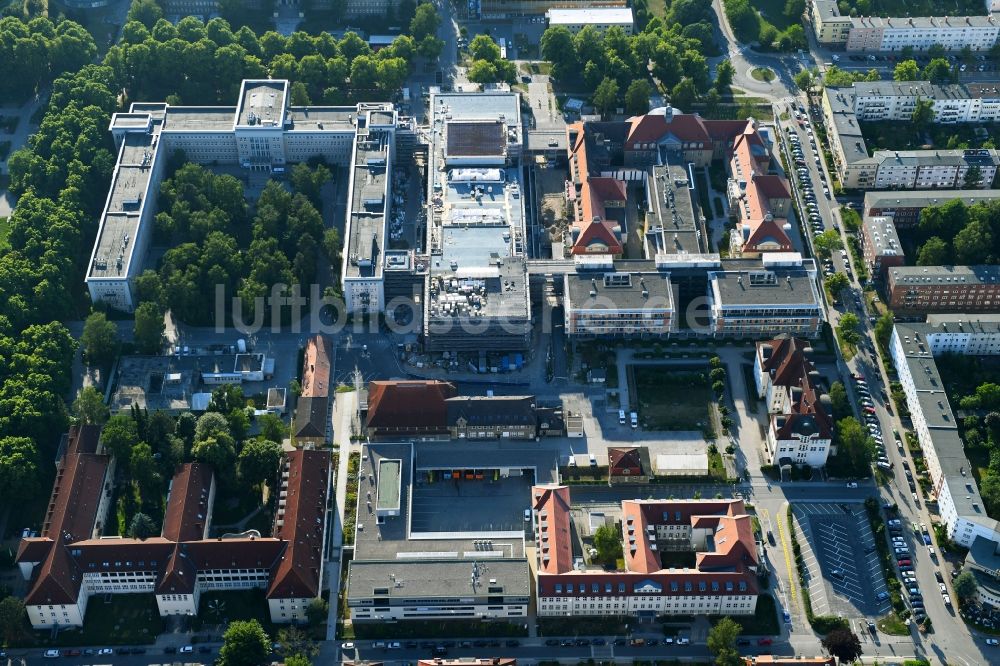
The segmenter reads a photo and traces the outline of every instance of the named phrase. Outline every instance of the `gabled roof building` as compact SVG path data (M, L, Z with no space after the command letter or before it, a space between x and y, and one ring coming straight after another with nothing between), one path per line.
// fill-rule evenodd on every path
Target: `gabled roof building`
M758 592L756 573L759 563L750 516L746 514L741 500L629 500L622 502L622 529L625 569L614 571L584 565L582 556L575 556L569 489L565 486L543 485L532 488L532 510L535 523L537 568L537 607L539 616L626 615L653 618L660 615L698 614L752 615L755 611ZM690 568L665 567L659 556L662 551L694 550L696 563Z
M315 450L299 450L287 453L282 469L279 507L273 537L262 537L254 533L209 538L216 485L211 467L201 463L182 464L171 481L161 534L146 540L104 535L103 525L111 494L113 458L101 452L95 426L73 426L65 456L60 461L49 510L41 536L23 539L16 560L26 580L30 581L25 603L32 626L37 629L83 625L91 595L154 593L160 615L196 615L202 591L261 588L265 590L274 623L304 622L306 605L321 594L323 551L330 470L329 453Z

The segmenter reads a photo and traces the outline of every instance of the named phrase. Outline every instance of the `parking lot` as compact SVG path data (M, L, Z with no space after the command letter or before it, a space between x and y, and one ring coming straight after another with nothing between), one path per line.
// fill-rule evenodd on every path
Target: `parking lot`
M530 504L532 479L530 475L492 480L454 480L427 482L425 474L418 471L412 491L411 532L460 532L511 531L524 530L524 511Z
M801 544L808 572L808 584L813 610L817 615L876 616L886 613L890 607L888 592L879 562L874 540L863 505L858 503L804 503L794 505L794 514L807 543Z

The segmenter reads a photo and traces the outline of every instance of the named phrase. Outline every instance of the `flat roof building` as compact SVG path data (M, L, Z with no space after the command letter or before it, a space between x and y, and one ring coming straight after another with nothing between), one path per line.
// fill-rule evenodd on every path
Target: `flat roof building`
M426 247L431 257L424 292L424 348L433 351L471 351L475 350L518 351L528 348L531 329L531 305L529 299L525 244L526 230L520 171L523 131L520 121L520 97L518 93L488 92L480 93L438 93L431 95L431 124L427 192L428 209Z
M1000 307L1000 266L992 265L972 266L898 266L889 270L887 279L888 305L894 312L907 315L917 314L955 312L996 312Z
M137 306L132 283L142 271L151 236L157 196L168 155L181 149L189 160L203 164L238 165L248 170L283 171L287 165L320 156L331 164L352 165L345 258L371 251L371 235L360 242L355 231L362 221L373 223L366 227L374 236L388 211L388 199L381 208L366 206L370 189L367 170L362 168L355 196L356 137L361 137L361 167L366 166L369 152L381 145L388 161L392 158L397 119L391 104L362 104L350 107L291 107L287 80L243 80L238 101L235 107L203 107L175 106L164 103L133 103L128 113L114 113L109 127L119 152L88 268L86 282L92 300L129 312ZM358 302L352 290L348 305ZM371 286L366 290L378 296L379 289ZM345 272L351 263L345 260Z
M870 275L884 280L888 269L905 265L905 257L894 222L893 217L866 217L862 221L860 237L863 257Z
M929 315L924 323L896 323L890 342L891 356L907 401L914 429L922 448L931 482L930 494L937 501L942 521L951 540L969 549L979 536L994 542L1000 542L1000 526L994 518L988 515L965 450L943 381L935 361L935 356L945 353L969 355L995 355L1000 353L1000 314L955 313L951 314Z
M415 514L428 511L419 505L421 485L444 463L439 454L451 459L444 465L450 468L478 458L480 468L491 467L489 456L473 456L464 462L451 446L437 451L431 443L422 444L419 453L411 443L374 443L363 446L360 478L372 480L375 498L367 498L359 492L354 557L348 569L346 599L353 621L363 623L410 619L499 619L526 618L530 592L529 567L524 555L523 527L517 531L500 529L468 531L454 524L442 529L424 524Z
M1000 198L1000 189L978 190L968 190L960 189L942 192L937 190L920 190L885 192L870 191L865 193L862 216L877 216L891 217L894 227L898 229L915 227L919 222L920 212L925 208L939 206L956 199L960 200L969 207L978 203L989 203Z
M665 336L677 328L675 300L669 274L657 271L653 262L648 262L648 270L631 272L619 271L611 265L605 270L588 270L581 266L574 272L567 272L564 277L564 322L567 335L584 337L591 336L630 337Z
M912 17L842 16L836 0L811 0L809 10L812 24L817 40L824 45L844 45L848 52L895 52L908 47L916 51L924 51L937 44L950 51L960 51L965 45L976 51L989 50L997 41L1000 26L995 14L966 16ZM988 4L987 11L992 11Z
M587 7L564 9L557 8L549 9L546 13L546 17L549 27L560 26L567 28L572 33L578 32L586 26L590 26L602 32L613 26L623 29L625 33L631 35L633 31L634 21L631 8L627 7Z
M708 305L710 313L710 332L719 337L770 337L783 333L806 337L815 337L819 335L824 318L822 303L818 289L814 262L795 253L763 254L759 264L743 266L730 264L720 270L708 272Z

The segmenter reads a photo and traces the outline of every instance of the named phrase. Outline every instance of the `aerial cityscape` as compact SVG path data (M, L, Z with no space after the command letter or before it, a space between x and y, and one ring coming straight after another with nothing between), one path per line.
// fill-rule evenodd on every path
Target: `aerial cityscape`
M0 0L0 602L0 666L305 666L325 664L450 666L715 664L721 666L1000 665L1000 0Z

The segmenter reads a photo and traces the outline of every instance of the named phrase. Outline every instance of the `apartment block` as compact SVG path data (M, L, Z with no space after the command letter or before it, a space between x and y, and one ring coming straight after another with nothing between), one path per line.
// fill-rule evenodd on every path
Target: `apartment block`
M970 463L965 454L956 419L935 361L935 356L945 353L971 355L1000 355L1000 314L959 313L955 314L928 315L926 323L899 323L895 326L890 343L891 356L906 397L914 429L922 448L932 484L930 489L949 536L958 544L969 549L980 536L995 543L1000 542L1000 524L987 515Z
M990 265L973 266L899 266L888 271L887 291L889 308L896 313L910 315L952 312L982 313L1000 311L1000 266Z
M984 122L996 122L1000 117L1000 93L996 87L981 85L952 84L938 85L925 81L900 82L890 81L856 82L847 93L853 101L855 116L862 121L910 121L918 101L931 101L934 113L933 122L941 124ZM824 90L825 95L843 93L844 89L833 88Z
M860 235L862 255L870 275L876 278L885 279L887 271L892 268L905 265L905 257L894 222L893 218L881 216L877 217L865 217L862 222Z
M572 522L570 488L562 485L546 484L532 487L532 513L536 535L537 607L538 616L634 616L652 619L661 615L715 614L730 615L753 615L756 607L758 589L756 573L759 566L751 522L741 500L627 500L622 502L622 532L624 566L620 571L582 565ZM693 567L679 568L662 564L661 553L693 550L696 559Z
M858 110L872 118L905 119L905 113L918 95L909 95L908 89L892 84L884 87L859 87L825 89L822 100L822 107L834 164L845 188L878 189L967 189L971 187L991 188L1000 164L1000 153L994 149L877 151L870 157L860 125ZM969 102L969 114L982 113L984 105L957 98L947 97L947 93L937 90L942 96L941 104L955 112L941 118L960 123L958 108ZM870 94L881 90L894 93L884 96ZM865 94L860 105L856 102L859 90Z
M961 200L965 205L970 206L980 203L989 203L1000 198L1000 189L985 190L921 191L869 192L865 194L862 215L868 217L887 217L892 219L893 226L897 229L911 228L918 225L921 211L926 208L939 206L953 200Z
M937 44L950 51L959 51L967 45L974 51L987 51L996 43L1000 32L1000 23L995 12L985 16L961 16L884 18L872 16L841 16L837 0L810 0L809 13L816 38L822 44L830 46L842 45L850 52L886 52L899 51L908 47L918 51L924 51Z

